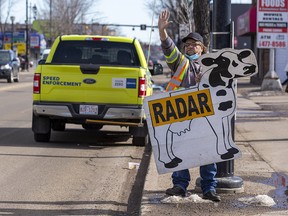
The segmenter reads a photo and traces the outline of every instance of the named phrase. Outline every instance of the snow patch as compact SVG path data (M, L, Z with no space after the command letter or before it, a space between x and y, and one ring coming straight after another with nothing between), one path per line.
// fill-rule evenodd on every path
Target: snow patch
M170 196L165 198L160 201L163 203L206 203L213 202L208 200L203 199L199 196L196 194L192 194L186 197L174 196Z
M238 199L238 201L239 201L247 205L265 206L271 207L276 205L275 201L270 197L266 195L258 195L254 197L243 197Z

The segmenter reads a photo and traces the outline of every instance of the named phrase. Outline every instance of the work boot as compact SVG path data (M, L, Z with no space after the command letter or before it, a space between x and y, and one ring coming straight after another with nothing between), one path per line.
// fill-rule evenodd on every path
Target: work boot
M220 202L221 200L220 196L215 193L217 192L213 191L211 191L207 192L207 193L203 195L203 199L207 199L215 202Z
M184 191L181 187L177 186L173 186L173 188L170 188L166 190L166 194L170 196L180 196L185 197L186 195L185 189Z

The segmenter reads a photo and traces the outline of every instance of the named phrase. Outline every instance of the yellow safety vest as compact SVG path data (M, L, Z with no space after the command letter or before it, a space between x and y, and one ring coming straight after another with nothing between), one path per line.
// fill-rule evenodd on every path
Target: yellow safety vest
M175 90L179 88L181 84L185 74L185 72L187 69L189 65L189 61L183 54L179 65L176 71L173 75L167 86L166 91L170 91Z

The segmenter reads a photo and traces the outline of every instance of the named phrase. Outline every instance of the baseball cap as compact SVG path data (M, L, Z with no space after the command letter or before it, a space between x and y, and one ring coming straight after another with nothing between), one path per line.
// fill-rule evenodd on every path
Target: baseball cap
M192 39L196 41L200 41L203 45L204 44L203 39L203 38L199 33L195 32L192 32L190 33L185 37L182 39L182 43L183 42L185 43L187 39Z

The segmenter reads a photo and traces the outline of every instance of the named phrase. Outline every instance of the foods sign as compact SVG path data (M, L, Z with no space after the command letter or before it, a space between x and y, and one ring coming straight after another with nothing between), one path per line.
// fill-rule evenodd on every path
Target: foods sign
M287 28L288 18L288 0L258 0L257 7L257 48L286 48L288 40Z

